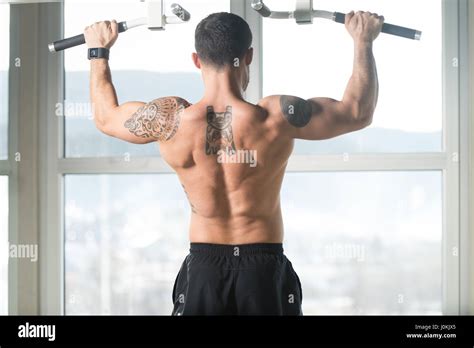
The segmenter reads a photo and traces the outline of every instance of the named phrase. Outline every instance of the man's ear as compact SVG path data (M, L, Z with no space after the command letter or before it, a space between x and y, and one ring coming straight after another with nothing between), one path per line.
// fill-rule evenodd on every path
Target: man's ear
M251 65L251 64L253 60L253 55L254 51L253 47L250 47L247 52L245 59L245 62L247 66Z
M192 53L192 59L195 66L199 69L201 69L201 63L197 53Z

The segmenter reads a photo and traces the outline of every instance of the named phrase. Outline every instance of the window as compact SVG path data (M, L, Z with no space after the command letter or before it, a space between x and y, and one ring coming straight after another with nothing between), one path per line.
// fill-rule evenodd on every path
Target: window
M203 91L200 73L194 66L191 59L191 54L194 50L194 29L201 19L213 12L230 11L229 1L195 0L185 0L178 2L192 14L191 22L184 24L167 26L165 32L150 31L144 27L134 29L122 34L112 49L110 62L112 75L120 102L137 100L150 101L158 97L178 95L193 103L199 100ZM66 113L66 157L77 157L123 156L125 154L140 156L156 156L158 152L155 145L141 146L128 145L121 141L106 137L98 132L91 117L89 102L89 63L85 56L85 47L79 47L66 51L65 58L66 80L66 102L64 106ZM120 21L143 17L145 13L145 4L137 1L106 3L84 3L84 1L67 1L65 5L65 36L71 36L83 31L85 25L101 20L114 19ZM169 12L171 2L167 2Z
M125 155L155 158L159 155L156 145L136 146L106 137L96 129L87 111L80 108L89 102L89 63L84 57L84 46L68 50L65 54L66 79L65 163L71 158L93 157L80 159L80 170L91 171L95 175L78 175L72 170L65 174L65 313L70 314L170 314L172 309L171 295L173 283L188 249L189 206L176 176L159 173L145 175L126 175L120 159ZM149 101L162 96L177 95L196 103L204 91L199 73L192 63L191 54L194 50L194 30L199 21L210 13L230 10L230 1L194 0L181 0L178 2L192 14L191 23L167 26L165 32L152 32L144 28L136 28L121 35L112 50L110 62L114 84L120 101L140 100ZM135 1L114 3L113 7L106 3L85 3L81 1L66 1L65 6L65 23L66 37L82 31L84 26L95 21L115 18L119 21L143 16L144 4ZM101 157L117 157L116 165L105 166L105 171L117 167L118 175L97 172L94 159Z
M8 4L0 4L0 47L3 53L0 56L0 160L7 158L8 147L7 145L8 139L7 135L8 127L8 80L9 58L9 19L10 17Z
M8 245L8 177L4 176L0 176L0 315L4 315L8 314L8 262L9 258Z
M442 303L441 280L442 200L442 176L440 172L341 172L337 173L287 174L282 193L282 204L286 233L285 251L293 263L302 281L304 298L303 309L305 314L441 314Z
M302 279L304 297L303 309L306 314L440 314L443 310L443 278L446 283L446 264L442 267L444 254L442 241L457 233L452 227L443 231L443 225L450 226L455 217L449 214L445 192L455 192L456 181L446 169L444 151L457 152L443 148L443 138L457 117L452 106L443 115L443 106L457 101L446 99L443 89L446 84L446 48L442 41L450 39L443 30L453 18L443 18L445 2L438 0L397 1L383 0L337 1L323 0L314 3L317 9L344 12L363 10L383 14L387 22L423 30L422 41L415 41L382 34L374 45L380 83L379 101L372 125L367 129L329 140L315 142L297 141L282 192L282 204L286 233L285 249ZM299 26L292 20L264 19L262 27L263 47L263 95L290 94L305 98L330 97L340 100L352 73L353 41L342 24L315 18L315 25ZM266 4L274 11L286 11L295 9L295 1L266 0ZM431 167L427 165L436 152L441 160ZM426 164L428 170L419 172L414 163ZM418 19L427 16L425 22ZM303 166L306 173L299 172Z
M462 271L452 250L466 254L466 246L459 243L462 218L459 174L461 169L454 155L460 153L459 121L467 122L467 115L462 109L459 76L465 76L467 68L462 62L453 70L451 61L468 42L460 33L463 20L462 2L439 0L394 1L384 0L323 0L314 3L319 9L345 11L355 8L384 14L388 22L423 30L422 41L412 41L382 34L375 44L381 87L379 104L373 125L366 130L323 142L299 142L289 164L281 195L285 226L285 251L301 277L304 293L303 312L309 314L459 314ZM43 245L49 267L39 269L44 289L41 294L53 314L169 314L171 310L171 287L187 251L188 205L177 178L160 157L155 146L134 146L106 137L96 130L88 111L88 64L84 46L65 51L65 80L53 68L46 80L62 82L50 93L48 101L65 90L65 115L64 134L56 138L49 136L45 151L48 167L46 172L47 186L40 182L39 195L43 204L38 214L42 221L48 221L47 244ZM351 40L342 25L319 19L313 26L298 26L292 21L263 19L263 26L258 25L257 14L239 0L179 0L192 14L192 23L167 27L166 32L153 32L141 27L122 34L111 52L111 68L120 101L148 100L167 95L180 95L195 103L203 91L199 73L192 65L193 32L198 21L211 12L236 10L252 24L257 57L251 70L256 74L247 97L255 101L260 94L289 93L304 97L323 96L341 98L351 72L352 58ZM142 3L135 1L86 2L69 0L56 6L65 15L48 18L48 28L57 28L64 20L66 36L78 34L88 24L99 20L115 18L119 21L142 16ZM52 136L63 121L40 108L40 120L47 123ZM293 10L293 1L265 0L274 10ZM0 175L8 174L10 168L0 161ZM44 86L46 77L39 74L38 86ZM123 156L130 154L131 162L125 161ZM65 260L57 268L57 260Z
M386 22L423 30L422 41L414 41L382 34L374 44L374 53L376 58L380 83L379 101L373 123L370 128L334 139L317 143L297 142L295 154L353 153L377 153L438 152L442 150L442 0L395 1L389 0L340 0L336 2L329 0L315 2L316 9L344 12L363 10L384 14ZM315 19L315 25L299 26L292 20L263 20L263 95L290 94L305 98L318 97L330 97L340 100L352 71L353 42L343 25L321 19ZM273 10L291 10L295 8L295 1L268 0L268 6Z
M171 295L173 283L188 248L188 225L189 211L187 201L175 175L111 175L77 176L66 176L66 314L170 314L172 309Z

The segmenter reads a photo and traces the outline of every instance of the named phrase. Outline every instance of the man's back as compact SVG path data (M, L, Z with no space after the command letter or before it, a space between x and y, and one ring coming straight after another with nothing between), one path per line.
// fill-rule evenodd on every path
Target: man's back
M202 102L188 107L181 112L179 126L173 138L160 146L162 156L177 173L186 192L192 209L190 236L192 242L227 244L243 244L263 242L282 242L283 234L283 227L280 208L279 193L287 161L293 147L293 140L281 133L283 117L271 113L263 107L253 105L237 99L230 99L223 102L219 100Z

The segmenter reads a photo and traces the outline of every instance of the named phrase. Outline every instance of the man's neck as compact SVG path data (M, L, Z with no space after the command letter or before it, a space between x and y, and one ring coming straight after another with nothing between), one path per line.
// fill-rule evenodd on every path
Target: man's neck
M203 73L203 77L205 89L205 93L202 101L214 101L217 99L223 100L234 99L243 99L243 92L242 86L237 73L227 70L219 72L213 71Z

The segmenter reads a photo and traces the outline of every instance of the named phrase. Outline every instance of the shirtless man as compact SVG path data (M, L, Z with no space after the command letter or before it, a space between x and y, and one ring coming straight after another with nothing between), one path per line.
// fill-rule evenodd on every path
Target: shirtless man
M354 70L341 101L325 98L302 99L295 96L278 95L266 97L256 105L246 102L242 96L249 83L249 68L253 56L251 29L241 17L227 13L215 13L203 20L196 29L196 52L192 56L195 66L201 70L205 88L203 98L193 105L179 97L162 97L148 103L138 102L118 103L107 59L92 59L90 88L97 128L107 135L135 144L159 143L162 157L176 172L188 197L192 209L189 235L191 244L190 251L179 272L173 289L174 315L301 315L302 291L299 279L290 262L283 253L283 226L279 194L287 163L292 152L295 139L316 140L328 139L365 128L371 124L378 97L378 80L372 45L382 29L384 18L367 12L352 12L346 16L346 27L354 41ZM117 39L117 22L98 22L84 30L88 48L111 48Z

